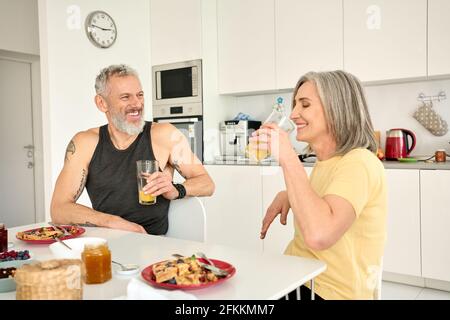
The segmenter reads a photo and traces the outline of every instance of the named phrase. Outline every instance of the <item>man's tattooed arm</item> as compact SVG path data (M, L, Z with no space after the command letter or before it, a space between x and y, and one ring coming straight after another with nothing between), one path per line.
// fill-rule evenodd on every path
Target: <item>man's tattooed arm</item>
M74 201L77 201L80 196L82 193L84 189L87 179L87 173L85 169L82 169L82 177L79 188L74 196Z
M72 225L83 227L98 227L98 225L91 223L88 221L84 222L86 223L69 223Z
M75 152L75 145L73 141L74 140L71 140L68 145L66 149L65 158L65 162L69 160L68 158L69 152L72 156Z
M178 166L178 162L175 160L174 162L173 160L173 165L174 167L183 178L187 179L183 172L182 171L179 165Z

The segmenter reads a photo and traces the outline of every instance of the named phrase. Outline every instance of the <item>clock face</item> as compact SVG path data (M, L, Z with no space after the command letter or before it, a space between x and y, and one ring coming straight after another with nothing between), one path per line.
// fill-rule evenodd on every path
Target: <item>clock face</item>
M113 19L106 12L100 11L95 11L90 13L86 19L85 27L86 29L86 33L91 42L98 47L103 48L107 48L111 47L114 43L117 37L117 31L116 26Z

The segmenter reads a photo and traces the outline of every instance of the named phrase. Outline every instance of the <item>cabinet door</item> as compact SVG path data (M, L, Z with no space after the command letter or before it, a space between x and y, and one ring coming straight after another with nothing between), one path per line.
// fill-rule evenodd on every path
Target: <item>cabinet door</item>
M422 277L429 278L445 281L450 281L450 200L449 196L450 182L450 171L440 170L420 170L421 188L421 212L422 234Z
M343 21L342 0L275 0L276 63L277 83L278 89L293 88L301 75L309 71L329 71L343 68Z
M344 0L344 68L363 81L372 81L426 76L427 0Z
M258 252L262 252L262 242L259 237L261 222L261 206L262 192L260 167L256 166L239 166L212 165L205 166L216 186L213 196L203 198L207 215L207 243L228 245Z
M268 231L264 240L264 252L276 253L278 254L283 253L287 246L294 236L294 221L292 212L290 209L287 219L287 225L282 225L278 217L273 221ZM283 173L281 167L271 167L263 171L262 180L262 212L261 223L269 206L272 202L277 193L283 190L286 190ZM312 172L312 167L304 167L308 175Z
M181 61L198 59L202 57L202 32L201 28L202 24L202 13L201 0L151 0L151 57L152 65L156 65Z
M383 270L385 271L415 276L421 276L420 235L420 215L419 170L405 170L387 169L386 173L388 192L387 238L384 257L384 265Z
M450 30L450 1L446 0L428 0L428 75L432 76L435 75L450 74L450 36L449 38Z
M269 90L275 89L275 68L274 25L274 0L217 0L218 34L218 59L219 93L223 94Z

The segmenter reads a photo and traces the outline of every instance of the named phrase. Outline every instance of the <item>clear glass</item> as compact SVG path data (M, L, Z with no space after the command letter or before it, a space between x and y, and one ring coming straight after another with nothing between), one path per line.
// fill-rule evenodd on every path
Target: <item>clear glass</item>
M295 128L295 125L286 112L283 103L283 99L280 97L278 97L277 102L273 107L273 109L271 113L268 117L264 122L264 124L271 123L275 123L281 129L288 133L292 132ZM258 162L267 158L270 156L268 150L260 149L257 143L256 148L248 146L246 148L246 156L251 159L258 161Z
M156 203L157 197L150 194L144 194L143 188L147 183L146 179L146 175L159 171L159 162L156 160L140 160L136 162L137 168L137 173L138 193L139 203L142 205L151 205Z
M94 244L86 244L83 252L82 253L82 260L85 267L85 271L84 280L86 284L93 284L104 283L112 278L111 263L111 253L109 249L106 240L104 243Z

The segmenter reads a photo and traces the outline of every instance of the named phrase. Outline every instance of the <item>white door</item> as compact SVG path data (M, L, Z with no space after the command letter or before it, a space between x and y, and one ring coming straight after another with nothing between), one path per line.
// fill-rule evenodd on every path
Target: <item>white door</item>
M448 18L450 14L450 1L446 0L429 0L428 3L428 75L431 76L446 74L450 74L450 61L449 57L450 53L450 37L448 36L450 29L450 21Z
M5 223L8 228L20 225L35 223L34 165L33 142L31 81L31 64L0 58L0 153L0 201L1 205L0 214L0 222Z

